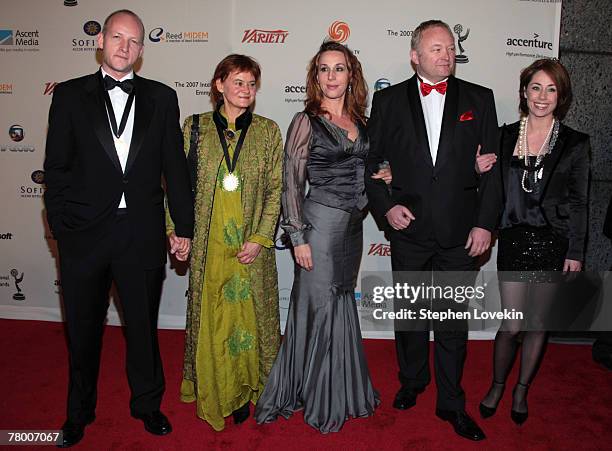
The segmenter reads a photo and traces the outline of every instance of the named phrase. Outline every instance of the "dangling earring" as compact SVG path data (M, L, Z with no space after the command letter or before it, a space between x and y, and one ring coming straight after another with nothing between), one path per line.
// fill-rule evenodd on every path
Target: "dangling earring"
M348 85L348 92L351 93L352 91L352 86L350 82Z

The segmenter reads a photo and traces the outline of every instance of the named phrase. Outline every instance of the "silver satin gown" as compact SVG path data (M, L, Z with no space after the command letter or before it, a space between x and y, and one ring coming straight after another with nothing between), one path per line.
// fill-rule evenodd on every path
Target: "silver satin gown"
M348 417L366 417L372 415L380 400L372 385L364 355L354 293L362 252L362 224L366 202L363 192L364 159L368 149L367 135L361 126L357 141L351 142L344 131L322 117L310 117L303 113L297 113L290 126L285 150L283 204L283 227L290 235L293 245L309 243L312 251L313 269L308 272L297 265L284 337L279 353L255 410L255 419L259 424L274 421L280 415L288 419L294 411L304 409L304 422L324 433L339 431ZM310 185L309 196L304 197L306 177Z

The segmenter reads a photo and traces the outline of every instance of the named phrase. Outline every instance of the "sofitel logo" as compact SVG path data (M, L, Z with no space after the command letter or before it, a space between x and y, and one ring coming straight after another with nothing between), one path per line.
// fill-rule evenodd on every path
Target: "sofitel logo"
M272 30L250 29L246 29L242 39L242 43L251 43L274 44L284 44L289 32L286 30Z
M391 256L391 250L390 245L381 243L371 243L370 248L368 252L368 256L381 256L386 257Z
M347 41L350 35L350 29L349 25L345 22L341 21L334 21L330 26L328 30L328 35L329 39L339 43L343 43Z

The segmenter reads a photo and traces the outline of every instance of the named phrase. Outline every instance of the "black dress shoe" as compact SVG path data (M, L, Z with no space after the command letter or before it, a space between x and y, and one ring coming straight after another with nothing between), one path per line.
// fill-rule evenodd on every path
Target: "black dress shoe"
M491 407L486 405L482 401L479 405L479 411L482 418L486 419L492 417L496 413L497 407L503 395L503 391L505 387L505 382L500 383L494 381L489 391L489 392L485 398L487 398L489 394L494 388L501 389L501 393L500 393L495 406Z
M62 427L62 442L57 444L57 448L68 448L76 444L81 441L84 436L84 432L86 425L92 423L94 419L89 420L84 423L76 422L69 420L66 421Z
M513 404L514 402L514 396L516 396L516 392L519 388L519 387L525 391L524 396L525 411L519 411L512 408L511 411L511 418L514 423L520 426L526 421L528 417L528 413L526 399L528 389L529 385L518 382L513 391Z
M464 410L458 411L453 411L436 409L436 414L440 419L450 422L457 434L465 438L475 441L479 441L485 439L486 437L484 433L476 423Z
M612 370L612 355L609 354L605 355L601 354L597 354L593 351L593 359L594 361L608 370Z
M169 434L172 430L171 424L165 415L160 411L156 411L145 414L132 414L133 417L139 419L143 421L145 430L152 434L157 435L164 435Z
M418 395L424 391L424 388L415 389L404 386L403 385L397 393L393 402L393 408L401 410L406 410L416 405L416 400Z
M238 409L234 410L232 414L234 423L236 424L240 424L247 420L249 418L250 414L249 402L247 402L247 403Z

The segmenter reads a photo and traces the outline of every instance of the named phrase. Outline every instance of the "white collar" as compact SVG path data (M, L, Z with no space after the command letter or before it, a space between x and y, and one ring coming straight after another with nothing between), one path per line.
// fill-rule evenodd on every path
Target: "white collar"
M132 70L126 75L120 79L115 81L123 81L127 79L133 79L134 77L134 71ZM108 75L110 77L114 79L116 78L109 74L101 67L102 77L103 78Z

